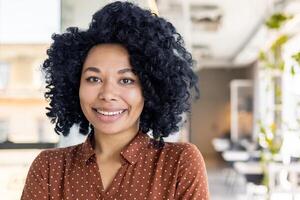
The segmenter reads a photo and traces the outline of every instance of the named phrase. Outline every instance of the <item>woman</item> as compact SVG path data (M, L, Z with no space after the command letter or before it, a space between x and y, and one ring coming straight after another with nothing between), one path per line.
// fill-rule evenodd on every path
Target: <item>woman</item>
M47 52L48 56L42 67L46 75L47 91L44 96L50 103L47 115L55 125L55 131L59 134L67 135L72 125L78 124L80 133L88 136L84 143L70 147L45 150L41 152L33 162L28 173L21 200L38 199L118 199L122 200L129 199L208 199L208 190L205 166L202 156L195 145L190 143L172 143L164 142L163 138L179 130L178 124L182 121L181 114L190 111L192 88L198 95L197 78L192 69L193 62L190 54L185 50L181 36L177 33L172 24L146 10L142 9L131 3L125 2L115 2L106 6L94 14L92 21L88 29L84 31L74 27L68 28L66 33L53 35L53 43ZM153 138L146 135L150 130Z

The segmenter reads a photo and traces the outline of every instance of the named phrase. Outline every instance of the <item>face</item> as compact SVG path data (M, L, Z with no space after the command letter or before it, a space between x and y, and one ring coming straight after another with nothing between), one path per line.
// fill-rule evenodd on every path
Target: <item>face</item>
M127 132L137 132L138 130L139 118L143 109L144 103L144 99L142 95L142 91L139 79L132 70L129 59L129 55L126 49L120 45L116 44L101 44L93 47L89 52L84 63L81 75L79 94L81 108L86 118L94 126L95 134L115 134Z

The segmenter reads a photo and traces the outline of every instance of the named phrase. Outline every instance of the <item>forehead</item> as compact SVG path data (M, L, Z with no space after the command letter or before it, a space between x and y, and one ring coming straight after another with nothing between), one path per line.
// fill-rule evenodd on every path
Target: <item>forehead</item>
M129 56L127 49L122 46L123 45L115 44L98 44L100 45L96 45L90 49L84 62L83 68L94 66L92 67L111 67L109 68L116 67L127 67L131 68Z

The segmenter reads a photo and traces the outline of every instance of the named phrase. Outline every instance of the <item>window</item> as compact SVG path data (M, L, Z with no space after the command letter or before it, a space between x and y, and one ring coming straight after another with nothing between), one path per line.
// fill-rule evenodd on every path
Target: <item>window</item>
M58 141L58 137L55 133L52 125L45 115L45 108L47 104L43 97L44 79L39 69L41 64L46 58L46 51L52 41L51 36L54 33L60 33L61 23L61 0L28 0L24 1L16 0L0 0L0 97L0 119L9 119L9 124L6 120L2 120L0 126L0 149L15 149L46 148L55 146Z
M4 90L7 86L9 78L9 73L10 67L8 63L0 62L0 90Z
M29 43L46 43L51 41L51 37L50 37L53 32L60 32L60 0L28 0L24 1L16 0L0 0L0 43L20 44Z
M2 119L0 119L0 143L5 142L8 140L8 126L9 126L8 124L8 120Z

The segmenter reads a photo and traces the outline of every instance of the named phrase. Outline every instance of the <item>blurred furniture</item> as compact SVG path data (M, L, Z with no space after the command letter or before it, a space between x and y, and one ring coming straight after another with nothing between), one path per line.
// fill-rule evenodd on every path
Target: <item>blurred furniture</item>
M55 143L45 143L47 142L39 143L33 143L35 142L29 143L16 143L8 141L4 141L6 142L0 143L0 149L41 149L54 148L58 145Z
M244 175L245 178L248 183L252 183L257 185L261 184L261 182L263 178L263 170L261 165L259 162L255 162L251 161L253 162L235 162L233 165L235 170L240 174Z
M216 152L221 153L231 148L231 141L229 139L225 138L213 138L212 143L213 146Z
M273 194L289 194L290 198L297 199L296 196L300 197L300 162L295 162L297 163L290 163L289 165L285 165L281 163L270 163L268 167L269 183L270 193Z

